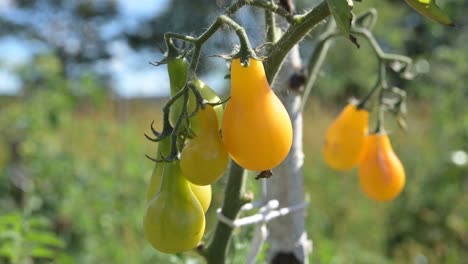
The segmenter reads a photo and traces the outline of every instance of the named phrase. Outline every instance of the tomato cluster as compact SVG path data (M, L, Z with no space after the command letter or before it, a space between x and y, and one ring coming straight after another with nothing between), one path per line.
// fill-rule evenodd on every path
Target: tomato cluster
M175 253L193 249L199 244L205 231L205 215L211 203L212 193L211 184L221 176L227 166L228 155L223 146L217 129L222 117L222 106L212 107L208 105L203 109L198 110L194 116L188 118L187 122L182 122L182 131L190 131L190 139L186 143L179 159L168 161L164 160L171 152L171 137L167 136L161 139L158 146L158 154L160 159L155 165L147 192L147 206L143 224L146 237L153 247L163 253ZM187 79L188 62L183 58L174 58L168 61L168 69L172 96L176 94L186 85ZM197 89L208 102L219 102L219 97L197 77L193 82ZM183 115L183 101L179 100L175 102L171 110L169 118L171 125L175 126L180 115ZM186 112L195 112L197 105L195 95L190 94L186 108ZM185 143L184 137L179 137L180 142ZM203 155L206 153L214 153L214 155ZM215 169L210 169L213 165Z
M147 207L144 218L144 230L147 238L154 248L165 253L174 253L193 249L199 244L205 230L205 214L211 202L211 184L218 180L225 172L230 155L240 166L250 170L261 171L269 170L276 166L286 158L292 143L292 126L287 111L268 84L262 62L251 58L248 65L241 65L240 59L234 59L231 66L231 96L224 111L217 94L196 76L188 76L188 63L184 57L168 57L168 69L172 96L175 100L170 108L168 120L171 135L159 138L158 157L147 191ZM166 159L172 152L175 145L178 156L171 160ZM180 96L181 91L189 94ZM183 90L188 88L190 83L190 90ZM222 138L220 132L222 126Z
M369 112L354 102L350 102L334 121L327 131L322 151L326 164L332 168L339 170L349 170L359 165L359 180L362 191L370 198L377 201L390 201L399 195L403 189L405 184L405 172L403 166L393 150L387 134L380 128L374 133L369 134L368 130L369 124Z

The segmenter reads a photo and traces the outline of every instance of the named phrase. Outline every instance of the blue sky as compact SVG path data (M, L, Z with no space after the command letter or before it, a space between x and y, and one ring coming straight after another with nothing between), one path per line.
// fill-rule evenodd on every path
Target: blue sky
M163 58L157 48L151 50L135 51L122 40L116 40L109 43L107 49L112 55L112 60L99 64L97 68L108 70L111 74L113 85L119 95L127 97L144 96L163 96L169 94L168 79L165 66L153 67L148 62ZM1 94L13 94L21 88L21 81L14 73L15 69L30 62L35 54L47 51L47 48L13 34L0 39L0 90ZM142 0L136 1L118 0L119 18L102 26L100 32L105 38L110 38L122 30L130 30L137 25L138 21L162 12L168 7L171 0ZM10 0L0 0L0 16L6 16L16 20L29 19L26 15L19 13ZM218 78L211 78L207 75L206 80L209 85L219 86L215 83L209 83ZM65 43L73 49L73 42ZM42 14L32 14L38 17Z

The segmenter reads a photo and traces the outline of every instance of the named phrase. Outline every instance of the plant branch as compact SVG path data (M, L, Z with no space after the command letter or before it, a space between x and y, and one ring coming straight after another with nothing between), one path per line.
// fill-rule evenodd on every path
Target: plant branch
M276 4L272 1L270 2L263 0L239 0L227 7L224 13L226 15L231 15L238 11L241 8L246 5L248 5L265 9L265 10L269 10L270 12L275 13L283 17L288 21L291 22L293 21L293 17L289 14L289 12L280 6Z
M173 44L169 43L170 39L179 39L188 42L192 43L196 43L197 39L191 36L189 36L177 33L169 32L168 32L164 34L164 37L166 41L166 44L168 47Z
M270 10L265 9L265 20L267 39L267 43L275 43L277 39L276 23L276 19L274 13ZM269 4L270 3L273 3L274 5L274 0L270 0ZM267 50L268 54L271 50L271 46L270 49Z
M224 199L221 213L226 217L230 219L236 219L239 211L243 204L245 204L244 194L245 182L244 169L231 160L228 175L228 180L224 194ZM221 264L225 263L227 250L230 240L233 228L229 226L224 222L218 221L213 237L209 245L204 248L199 250L199 253L204 256L208 264Z
M157 142L161 141L162 139L171 134L172 134L173 130L172 126L171 126L169 121L170 109L173 104L181 97L184 96L185 92L185 88L183 88L176 94L170 98L168 102L164 105L163 110L163 128L161 133L156 133L158 132L154 130L151 123L151 128L156 137L154 139L147 136L147 137L150 141Z
M329 22L327 29L321 36L319 41L313 52L313 53L309 60L308 65L308 75L307 80L304 86L304 91L301 102L300 111L304 111L303 110L308 99L310 93L318 77L321 68L331 45L331 40L335 33L336 29L336 25Z
M239 39L241 48L240 54L241 56L241 60L245 61L247 57L255 57L255 54L252 49L246 33L244 28L237 23L226 15L220 15L210 27L197 38L176 33L169 32L164 35L166 43L168 49L175 48L172 42L172 38L179 39L190 43L194 45L194 49L189 69L191 78L195 74L201 53L202 48L204 43L209 40L212 35L223 25L228 25L234 29ZM237 7L238 5L234 4L231 6Z
M323 0L319 5L314 8L303 15L298 15L294 16L293 22L278 41L274 45L267 61L265 61L265 69L268 81L272 84L285 58L289 52L295 45L301 41L308 32L326 18L330 13L327 3Z
M250 57L256 57L256 55L251 46L246 32L245 29L236 22L227 16L223 15L222 15L218 17L218 18L221 22L228 25L234 29L239 39L240 43L240 52L239 50L238 54L240 57L241 63L245 64L248 63Z
M382 62L380 62L379 67L379 79L381 83L381 84L378 97L378 112L376 126L374 133L377 133L384 132L384 126L383 128L384 122L384 106L383 102L384 94L384 90L388 89L388 87L386 81L386 65Z
M303 109L309 96L311 90L317 79L319 71L325 58L332 39L339 36L343 36L342 32L336 31L336 26L330 26L327 30L321 37L309 61L309 75L305 85L301 108ZM382 75L382 65L385 65L385 61L395 62L399 62L405 65L404 70L400 75L404 76L409 74L410 67L408 66L412 65L412 59L404 55L388 53L384 52L379 44L370 30L362 26L355 26L351 28L351 33L362 36L369 42L379 61L380 68L379 73L379 77L376 87L382 86L386 86L386 82L385 75ZM359 102L358 108L362 108L366 102L376 89L375 86L368 95ZM375 17L374 10L364 12L364 15L373 15L371 23L375 25Z
M394 61L402 62L403 63L407 65L411 65L412 63L412 59L406 56L398 54L385 53L381 48L377 41L373 35L368 29L362 28L352 28L351 32L358 35L364 36L366 40L368 40L369 44L371 45L379 60Z
M289 23L293 22L293 17L287 10L282 7L278 5L273 1L258 0L254 0L254 1L249 2L249 5L259 7L264 9L270 12L271 13L275 13L280 16L285 18Z
M178 155L177 138L178 140L180 125L181 127L182 122L187 114L187 106L189 94L189 90L188 86L186 86L181 90L183 97L183 103L181 113L177 120L173 130L170 136L170 141L171 145L169 154L167 158L164 158L168 161L172 161L176 159Z
M218 18L212 25L193 42L195 47L193 55L191 60L190 67L191 72L193 75L196 71L196 70L199 60L201 54L201 50L203 45L222 25L222 21Z

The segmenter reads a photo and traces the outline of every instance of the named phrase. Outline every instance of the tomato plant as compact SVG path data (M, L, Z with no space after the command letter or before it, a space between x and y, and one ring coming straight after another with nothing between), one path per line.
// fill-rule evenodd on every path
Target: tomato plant
M224 263L224 256L232 229L235 225L234 221L247 199L244 194L244 169L261 172L256 178L269 177L273 174L272 170L286 159L293 143L293 129L288 110L294 114L298 113L299 105L303 106L316 79L330 40L343 34L359 48L357 35L366 39L374 51L379 63L379 74L376 85L361 103L349 103L328 130L322 151L326 162L330 167L340 170L348 170L360 164L360 182L364 192L374 200L390 200L400 193L404 185L404 171L386 136L368 136L369 112L363 106L375 91L379 91L378 102L378 127L383 127L383 112L390 110L401 121L404 115L406 92L401 88L388 86L386 72L388 68L401 78L410 79L414 77L412 60L405 56L384 52L371 33L377 19L375 10L369 10L355 17L351 12L353 1L329 0L322 2L311 11L297 16L291 6L277 6L275 1L237 1L231 5L198 37L168 32L164 36L168 52L165 60L171 62L172 58L182 59L180 69L187 73L171 77L171 97L164 108L164 124L162 133L153 130L154 137L149 140L159 141L169 136L171 145L170 153L162 159L169 164L178 163L180 158L181 174L193 183L205 185L213 183L219 178L226 167L227 155L223 148L223 143L233 161L230 167L226 193L233 197L225 197L214 238L206 248L199 248L199 253L210 263ZM204 85L196 76L203 45L223 25L233 29L238 37L240 44L231 55L219 55L231 63L230 74L231 92L222 115L222 141L219 140L217 123L221 120L221 103L218 96L210 89L203 89ZM310 79L299 70L295 71L286 88L281 87L281 98L288 103L287 109L270 87L270 83L275 83L278 72L288 53L312 28L331 14L335 23L330 23L317 44L316 52L311 56ZM244 5L252 5L266 9L267 39L263 46L252 50L245 29L230 17ZM300 182L302 161L302 149L299 143L294 145L290 160L275 171L298 179L294 184L288 181L281 182L296 186ZM275 15L282 16L290 25L282 36L277 36ZM304 198L292 197L276 191L282 198L277 200L288 205L291 200L301 202ZM296 129L301 129L301 115L294 115ZM165 189L161 185L161 191L152 201L150 207L162 194ZM294 223L304 223L294 214ZM257 55L266 54L265 63ZM184 56L190 57L190 64L183 60ZM217 118L211 105L216 105ZM169 66L170 75L176 70ZM302 139L299 131L297 141ZM174 51L180 56L171 56ZM291 63L295 68L299 63ZM302 242L301 251L306 246Z

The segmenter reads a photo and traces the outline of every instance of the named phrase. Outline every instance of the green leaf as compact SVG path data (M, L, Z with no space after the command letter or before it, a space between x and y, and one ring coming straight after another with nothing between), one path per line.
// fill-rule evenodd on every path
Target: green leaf
M14 249L12 244L8 243L9 244L3 244L0 248L0 256L3 257L12 258L14 254Z
M455 27L455 24L449 16L436 4L435 0L406 0L407 4L413 8L416 11L422 15L435 21L444 25Z
M45 247L34 247L31 252L31 256L37 258L46 258L51 259L55 258L56 252L53 250L49 249Z
M73 257L70 256L61 252L59 252L57 258L56 256L55 261L56 263L65 264L74 264L76 263Z
M28 224L30 228L35 229L40 229L47 228L51 227L52 224L50 220L45 217L41 216L37 216L32 218L31 217L28 221Z
M51 246L59 248L63 248L66 244L54 234L50 232L36 231L32 231L26 234L26 241L33 242L35 242L41 245Z
M328 6L331 14L332 14L339 29L348 36L350 35L350 31L352 15L351 13L352 5L351 6L349 5L347 0L327 0Z
M19 232L21 231L21 226L23 221L20 213L14 212L15 213L11 213L1 216L0 217L0 230L4 230L8 229L11 230L11 229L15 230Z
M11 230L5 230L7 231L2 231L0 234L0 241L9 240L17 240L21 238L20 232L19 234L18 232Z
M331 13L335 21L337 26L355 45L359 47L359 46L355 37L351 35L350 29L351 29L352 14L351 11L354 3L350 0L327 0L328 6Z

